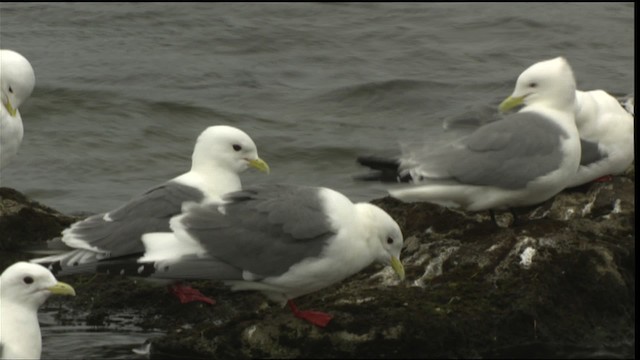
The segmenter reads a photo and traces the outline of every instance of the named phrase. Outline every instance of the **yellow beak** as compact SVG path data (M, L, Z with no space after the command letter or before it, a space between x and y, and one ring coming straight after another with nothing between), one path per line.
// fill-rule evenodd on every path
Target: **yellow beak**
M11 116L14 117L16 116L17 110L13 108L9 100L7 100L6 103L3 103Z
M48 288L48 289L52 294L59 295L66 295L75 296L76 294L74 288L67 284L62 282L58 282L53 286Z
M266 162L259 158L256 159L248 161L250 166L255 168L260 171L264 172L268 174L270 173L270 169L268 164Z
M403 266L401 262L397 257L393 256L392 258L391 256L391 265L394 271L396 272L402 282L405 278L405 271Z
M509 96L503 101L502 102L498 107L501 112L505 112L523 104L524 104L524 97L513 97Z

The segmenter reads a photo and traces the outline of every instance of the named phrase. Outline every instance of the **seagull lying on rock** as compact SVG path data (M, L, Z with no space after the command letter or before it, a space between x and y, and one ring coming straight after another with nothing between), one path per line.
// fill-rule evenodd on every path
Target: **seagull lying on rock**
M613 175L622 174L634 161L634 117L620 103L617 99L602 90L594 90L590 91L576 91L576 122L581 140L581 162L577 173L566 187L578 186L593 181L600 181L609 179Z
M108 261L99 264L98 271L160 279L202 279L223 281L234 290L255 290L263 292L269 299L289 305L295 316L319 326L326 326L333 316L320 312L298 310L293 302L294 298L328 287L360 271L375 261L390 265L402 280L405 274L400 258L404 238L398 225L385 211L369 203L353 203L341 193L327 188L273 184L253 187L225 195L223 200L188 205L182 213L171 220L172 232L144 234L145 255L137 261Z
M93 273L100 261L113 258L130 257L139 258L145 250L141 239L145 233L170 231L169 220L181 212L184 204L220 199L223 194L241 189L240 173L251 167L269 173L269 168L266 162L259 158L255 142L244 132L231 126L211 126L202 132L197 141L193 151L191 170L151 189L136 197L113 211L95 215L75 223L63 231L62 241L70 250L60 254L30 260L31 262L45 264L58 276L83 273ZM171 285L170 289L183 303L193 301L214 302L196 290L178 283Z
M408 186L392 188L388 190L391 196L406 202L421 201L472 211L500 209L533 205L540 203L554 196L567 186L577 172L580 160L580 140L574 117L576 84L570 65L564 58L560 57L533 64L519 76L512 95L500 104L500 109L504 111L520 105L525 105L519 112L511 114L500 120L483 125L464 138L439 148L432 148L427 144L408 150L398 159L384 159L360 156L359 163L377 170L377 174L366 176L364 180L374 180L395 175L395 180L412 183Z

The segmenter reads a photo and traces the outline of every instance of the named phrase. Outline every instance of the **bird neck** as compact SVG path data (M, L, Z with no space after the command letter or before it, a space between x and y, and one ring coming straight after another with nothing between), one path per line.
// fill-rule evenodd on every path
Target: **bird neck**
M577 133L577 127L575 114L576 108L576 91L574 90L561 96L551 97L547 99L540 99L524 107L521 111L533 111L542 114L551 119L565 130L571 135Z
M0 330L2 333L2 342L6 344L16 344L23 343L25 339L30 339L28 346L8 346L4 349L3 358L22 358L39 359L41 355L41 348L42 344L40 328L37 315L38 307L33 304L27 302L23 303L10 302L0 298Z
M574 109L575 121L578 128L580 128L585 125L588 121L588 114L592 113L593 107L593 103L592 99L589 94L581 91L576 91L575 105Z
M218 168L202 166L200 167L192 167L191 171L176 179L185 184L199 188L203 190L206 196L211 197L218 197L228 192L241 190L242 186L240 178L235 171L227 170L222 170Z

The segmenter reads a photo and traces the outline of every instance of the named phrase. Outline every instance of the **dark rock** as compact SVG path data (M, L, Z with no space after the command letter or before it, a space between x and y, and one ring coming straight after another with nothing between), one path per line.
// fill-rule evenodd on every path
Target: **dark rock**
M64 215L46 206L30 200L20 193L10 188L0 187L0 251L11 251L26 247L52 238L59 235L61 231L78 219L76 218Z
M428 204L405 204L387 197L373 201L398 221L406 238L403 256L408 280L399 284L390 269L375 265L330 288L296 299L299 308L322 310L335 315L327 328L318 328L292 316L289 310L268 302L261 294L252 292L233 293L219 283L193 282L194 286L217 300L214 306L195 303L181 305L162 288L134 279L103 276L75 276L64 280L76 288L78 296L71 300L51 299L68 304L62 318L74 318L95 324L106 324L114 320L114 314L125 311L138 314L132 321L138 326L164 330L167 335L152 342L152 358L390 358L635 357L635 199L634 172L607 183L596 183L563 192L545 203L528 209L517 209L517 225L507 226L508 220L495 225L487 212L467 213ZM36 240L59 235L60 227L40 227L48 221L35 219L33 213L60 219L60 214L12 194L21 212L9 212L22 220L8 223L1 217L0 244L16 244L16 235L29 223L36 235L28 239ZM7 196L3 191L3 210ZM498 218L512 216L506 212Z

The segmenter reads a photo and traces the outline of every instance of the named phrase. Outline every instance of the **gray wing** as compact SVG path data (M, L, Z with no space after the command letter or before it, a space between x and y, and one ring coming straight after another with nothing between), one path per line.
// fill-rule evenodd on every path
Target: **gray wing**
M199 189L175 182L170 181L151 189L117 209L108 213L108 217L112 221L105 220L105 214L94 215L73 225L65 238L70 236L106 251L111 251L111 257L145 251L141 240L142 234L149 232L170 232L169 219L180 213L184 202L188 201L201 202L205 195Z
M337 230L332 227L322 207L317 188L281 185L265 185L227 194L224 199L230 202L224 206L224 215L218 209L218 204L190 207L180 222L192 238L197 239L212 257L236 268L249 271L259 276L276 276L285 272L293 265L308 257L316 257L321 253L329 238L335 235Z
M524 188L529 181L557 169L563 158L561 147L561 139L569 137L565 131L547 118L536 113L525 112L513 114L499 121L493 122L479 128L468 136L456 143L434 151L424 150L411 161L419 167L425 178L452 180L467 184L495 186L510 189Z
M581 158L580 165L585 166L602 160L607 158L607 154L600 150L597 142L592 142L584 139L580 139L581 143Z

